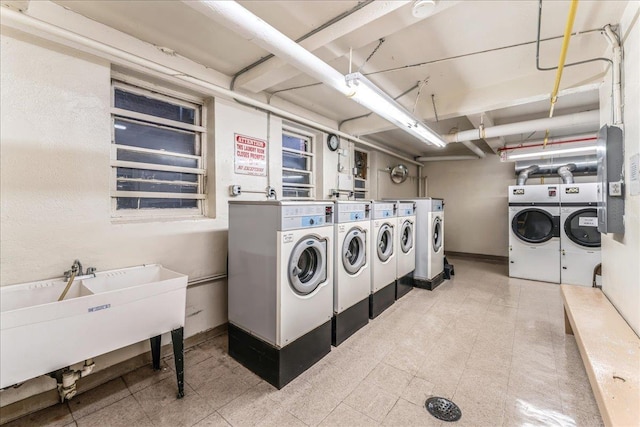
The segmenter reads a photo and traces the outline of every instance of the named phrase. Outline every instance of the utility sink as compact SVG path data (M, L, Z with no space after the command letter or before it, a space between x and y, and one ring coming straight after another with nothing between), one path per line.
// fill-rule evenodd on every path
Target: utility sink
M157 264L101 272L76 278L63 301L57 301L68 282L63 278L13 285L0 288L0 388L4 388L41 375L47 374L94 357L147 339L156 340L158 355L154 354L154 367L159 356L159 336L166 332L179 330L181 339L185 316L187 276L169 270Z

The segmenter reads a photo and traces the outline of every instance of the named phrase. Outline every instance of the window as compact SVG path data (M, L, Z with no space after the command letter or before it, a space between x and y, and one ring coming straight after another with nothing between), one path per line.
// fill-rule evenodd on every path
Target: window
M284 128L282 139L282 170L283 178L282 198L287 199L314 199L313 152L313 137L296 130Z
M205 131L203 124L203 108L201 104L186 101L115 81L112 85L112 104L111 115L113 128L111 157L112 175L112 189L111 194L114 216L179 215L202 215L203 209L205 168L203 163Z
M367 183L368 171L368 153L364 151L354 150L354 193L355 199L367 199L368 195L368 187Z

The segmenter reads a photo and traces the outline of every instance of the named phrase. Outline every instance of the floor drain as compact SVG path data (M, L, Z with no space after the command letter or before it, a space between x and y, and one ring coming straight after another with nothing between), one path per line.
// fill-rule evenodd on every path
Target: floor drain
M426 400L425 405L428 412L433 416L441 420L449 422L458 421L462 415L460 408L453 402L443 397L431 397Z

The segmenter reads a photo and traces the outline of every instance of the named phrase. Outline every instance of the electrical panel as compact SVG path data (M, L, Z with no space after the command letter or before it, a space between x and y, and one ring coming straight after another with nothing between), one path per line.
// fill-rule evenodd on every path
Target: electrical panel
M604 234L611 233L624 234L624 151L623 130L617 127L604 125L599 131L597 144L598 202L597 212L598 216L598 231Z

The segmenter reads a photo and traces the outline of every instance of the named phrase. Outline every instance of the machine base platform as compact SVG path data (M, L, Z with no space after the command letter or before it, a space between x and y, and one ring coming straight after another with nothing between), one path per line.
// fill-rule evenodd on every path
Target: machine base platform
M444 281L444 272L441 272L431 280L425 279L418 279L414 277L413 280L414 287L430 290L434 290L438 286Z
M412 272L396 280L396 286L395 299L398 300L412 290L413 286L413 272Z
M373 294L369 295L369 318L374 319L388 308L395 302L396 286L396 281L395 281L381 289Z
M328 321L284 347L279 349L267 343L230 323L228 328L229 346L229 355L269 383L280 389L290 382L329 353L331 349L331 321Z
M340 313L335 314L332 319L332 345L337 347L339 345L356 332L367 324L369 320L369 304L368 299L364 299L351 307Z

